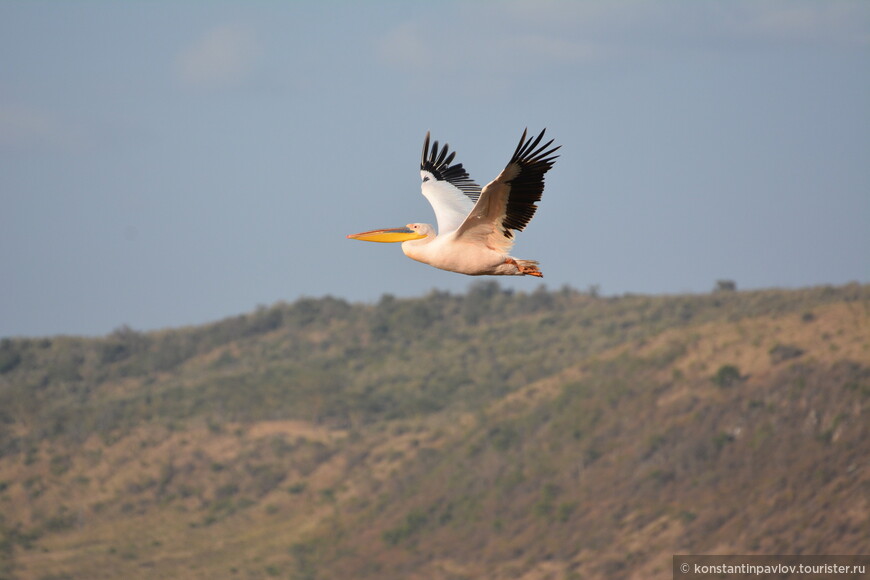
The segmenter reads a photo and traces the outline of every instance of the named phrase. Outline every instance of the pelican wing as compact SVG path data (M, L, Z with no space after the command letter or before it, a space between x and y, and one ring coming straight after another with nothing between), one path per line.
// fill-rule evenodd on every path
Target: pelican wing
M427 131L424 143L421 162L422 193L430 203L436 215L439 236L454 231L462 224L474 206L481 194L481 187L471 179L461 163L450 165L455 156L455 152L450 152L447 143L439 149L438 141L434 141L430 150L430 135Z
M553 165L558 155L553 155L561 146L551 147L553 139L540 146L545 130L536 137L528 138L525 130L511 160L497 178L484 187L480 196L472 210L457 231L457 238L482 243L493 249L507 253L513 245L513 234L511 230L522 231L537 211L536 203L541 200L544 184L544 175Z

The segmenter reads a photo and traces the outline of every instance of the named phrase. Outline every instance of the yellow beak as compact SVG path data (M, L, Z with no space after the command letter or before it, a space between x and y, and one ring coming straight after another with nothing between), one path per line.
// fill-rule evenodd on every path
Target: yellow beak
M400 228L384 229L375 230L354 234L347 235L347 239L354 239L366 241L386 243L401 242L424 238L427 236L418 233L407 227Z

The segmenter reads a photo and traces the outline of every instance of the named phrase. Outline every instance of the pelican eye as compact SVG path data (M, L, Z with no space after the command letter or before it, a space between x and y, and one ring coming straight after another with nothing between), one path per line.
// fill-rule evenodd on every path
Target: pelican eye
M424 176L422 181L425 182L429 181L431 179L428 176Z

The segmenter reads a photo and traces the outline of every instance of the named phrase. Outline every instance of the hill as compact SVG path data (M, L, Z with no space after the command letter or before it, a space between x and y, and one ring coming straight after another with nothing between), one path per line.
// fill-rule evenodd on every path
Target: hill
M867 553L870 534L870 412L870 286L712 293L707 295L598 297L567 289L516 294L484 281L462 295L435 293L414 300L385 296L375 305L350 304L333 298L299 300L199 327L143 333L125 327L104 338L3 339L0 350L0 578L55 580L70 578L358 578L497 579L670 578L673 553Z

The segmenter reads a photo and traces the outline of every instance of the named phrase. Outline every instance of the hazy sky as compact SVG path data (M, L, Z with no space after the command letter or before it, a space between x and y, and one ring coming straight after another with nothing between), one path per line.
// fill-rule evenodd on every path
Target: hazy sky
M399 246L346 240L346 233L435 220L420 191L419 158L425 131L450 144L475 180L484 185L505 166L524 127L547 130L563 147L536 217L518 239L513 255L540 261L545 278L498 279L517 290L598 285L603 294L707 292L719 278L734 279L740 289L870 282L870 1L564 2L534 0L525 2L1 2L0 7L0 336L107 333L124 324L143 330L208 322L283 300L330 295L356 301L376 301L383 293L415 297L436 288L461 293L476 279L437 270L405 258Z

